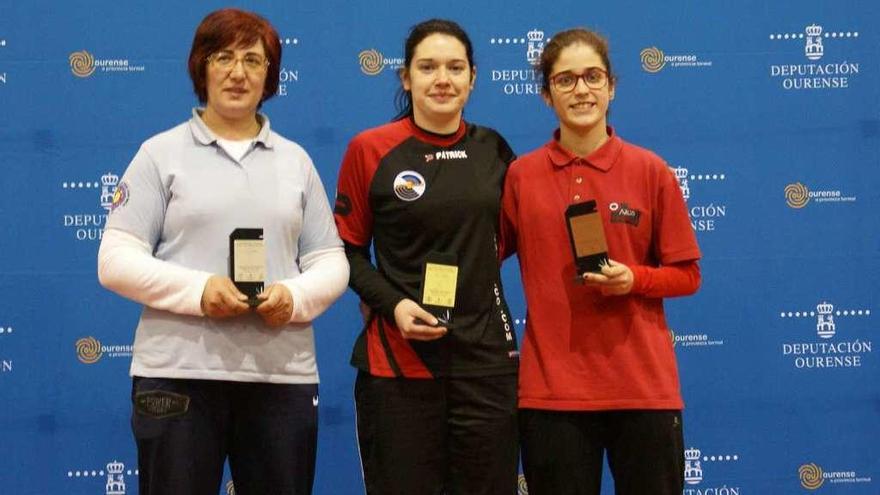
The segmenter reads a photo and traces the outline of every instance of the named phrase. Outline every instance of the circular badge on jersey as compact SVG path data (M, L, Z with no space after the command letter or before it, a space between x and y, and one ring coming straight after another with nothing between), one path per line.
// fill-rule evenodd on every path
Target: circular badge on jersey
M408 170L400 173L394 178L393 188L395 195L402 200L407 201L413 201L421 197L425 191L426 183L424 177L417 172Z

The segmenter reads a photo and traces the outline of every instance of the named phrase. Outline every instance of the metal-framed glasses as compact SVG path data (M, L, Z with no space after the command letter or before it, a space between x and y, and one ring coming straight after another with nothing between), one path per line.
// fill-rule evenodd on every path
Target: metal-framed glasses
M222 70L232 70L240 59L243 67L248 72L256 73L267 69L269 65L269 60L265 57L256 53L246 53L243 57L239 58L229 51L220 51L210 55L207 60L216 67Z
M590 67L580 74L576 74L571 71L567 71L559 73L550 77L550 82L555 89L560 92L570 92L574 90L577 85L578 80L582 79L588 88L595 90L603 89L608 83L608 75L606 70L596 67Z

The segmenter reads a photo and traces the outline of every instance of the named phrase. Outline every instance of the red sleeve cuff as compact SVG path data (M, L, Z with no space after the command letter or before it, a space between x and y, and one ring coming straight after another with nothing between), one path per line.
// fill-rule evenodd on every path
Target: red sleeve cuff
M660 267L653 267L642 265L630 266L634 279L631 293L651 297L672 297L689 295L695 293L700 286L701 276L697 261L693 260Z

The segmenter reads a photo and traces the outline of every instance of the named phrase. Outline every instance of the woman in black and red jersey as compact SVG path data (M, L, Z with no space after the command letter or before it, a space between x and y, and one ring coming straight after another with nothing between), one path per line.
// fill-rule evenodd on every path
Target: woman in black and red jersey
M516 406L516 376L518 360L515 337L501 287L496 237L504 175L515 154L496 131L465 122L461 116L477 75L469 36L455 22L433 19L414 26L405 42L405 64L401 71L400 115L391 123L364 131L353 138L342 161L334 215L351 265L351 286L371 311L353 350L352 364L359 369L355 390L359 443L367 494L515 494L517 473ZM425 262L436 258L458 267L453 306L448 313L428 312L419 302ZM374 266L370 254L371 242L377 260Z

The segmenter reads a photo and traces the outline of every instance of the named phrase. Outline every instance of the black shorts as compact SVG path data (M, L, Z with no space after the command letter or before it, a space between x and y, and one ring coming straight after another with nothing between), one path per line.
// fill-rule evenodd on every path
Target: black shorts
M681 412L666 410L628 410L591 412L520 409L519 418L524 472L530 495L600 495L603 459L606 452L617 495L681 495L684 482L684 460Z
M517 375L464 378L417 379L376 377L360 371L355 384L358 439L367 495L515 495L517 490L518 448L516 419Z
M314 478L317 436L317 384L296 385L202 380L134 377L132 392L132 427L138 449L139 491L140 495L215 495L220 492L224 463L228 456L236 495L264 495L269 494L306 495L311 493Z

